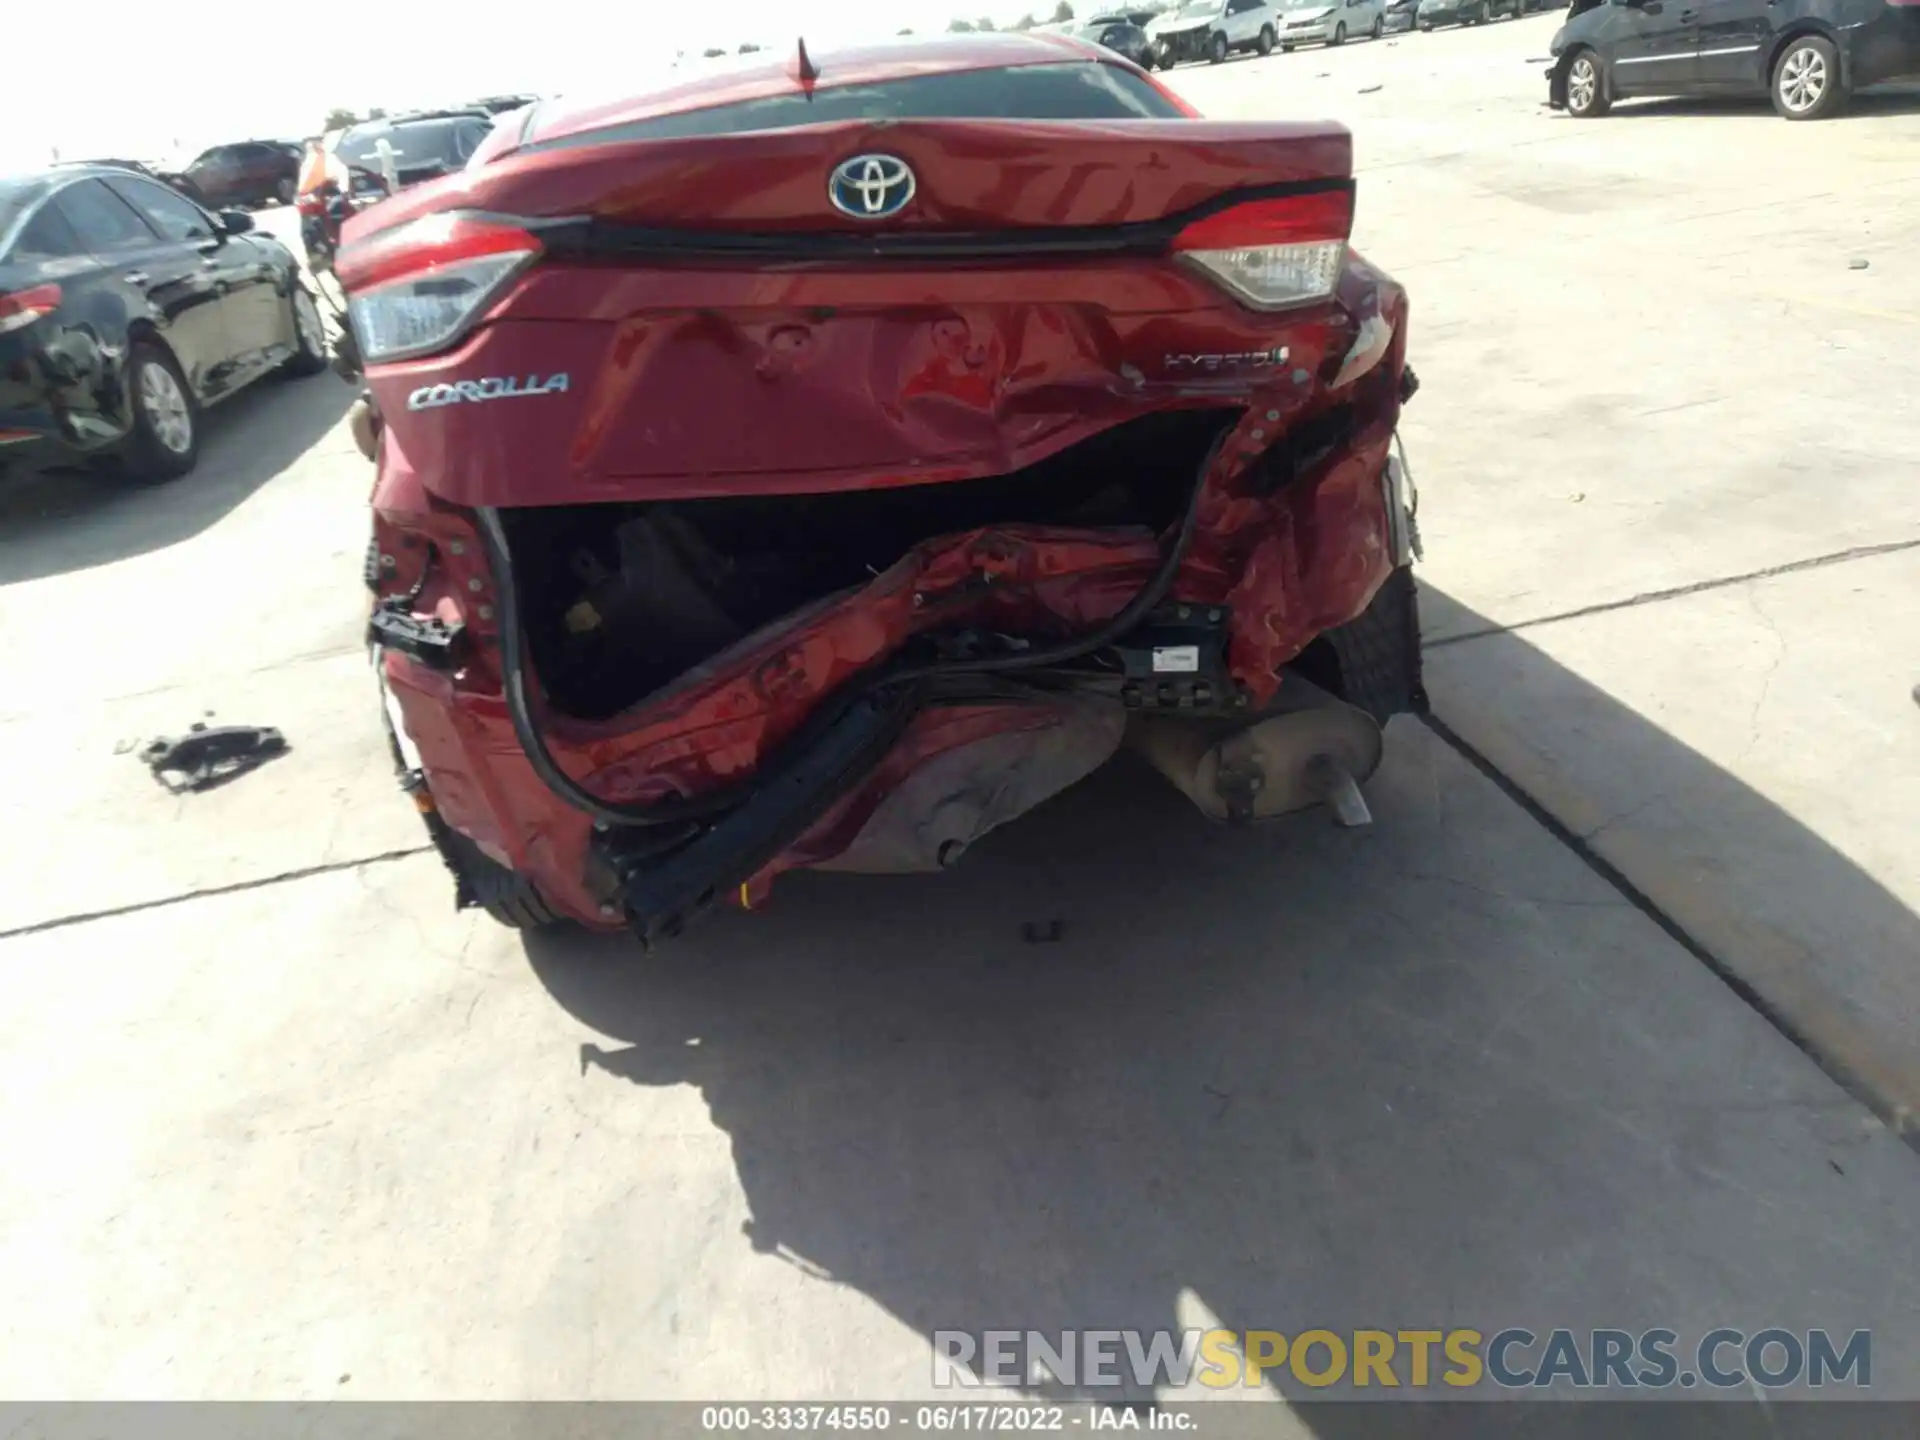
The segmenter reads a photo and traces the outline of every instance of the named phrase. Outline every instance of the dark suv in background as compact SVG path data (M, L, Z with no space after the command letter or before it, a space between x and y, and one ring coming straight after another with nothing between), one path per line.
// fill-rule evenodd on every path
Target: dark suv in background
M289 205L294 199L302 148L288 141L250 141L213 147L194 159L184 173L207 204L214 207L241 206L254 207L273 201Z
M391 150L400 189L439 177L461 168L493 126L495 115L476 106L469 109L425 112L358 124L343 133L332 148L348 167L380 174L380 141L386 141Z
M302 168L297 201L301 214L301 232L309 266L316 274L330 270L341 224L350 215L385 198L392 191L444 176L463 167L494 125L493 113L473 107L447 111L425 112L363 123L315 142ZM383 167L390 160L394 172L391 185Z
M1156 48L1142 25L1128 14L1101 14L1072 31L1077 37L1102 46L1145 68L1153 68Z

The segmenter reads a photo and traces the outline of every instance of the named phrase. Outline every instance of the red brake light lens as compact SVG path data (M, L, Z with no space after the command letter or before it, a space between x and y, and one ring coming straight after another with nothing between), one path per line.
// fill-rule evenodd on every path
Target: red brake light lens
M1242 203L1191 223L1176 236L1171 247L1178 259L1204 271L1251 308L1271 310L1318 302L1331 296L1344 264L1353 215L1353 191L1344 188Z
M58 284L47 284L8 294L0 292L0 335L22 329L57 309L61 302L62 292Z
M536 260L543 249L537 237L511 222L454 213L428 216L343 248L335 260L335 273L346 293L356 339L366 363L380 363L431 353L449 346L472 326L515 277Z

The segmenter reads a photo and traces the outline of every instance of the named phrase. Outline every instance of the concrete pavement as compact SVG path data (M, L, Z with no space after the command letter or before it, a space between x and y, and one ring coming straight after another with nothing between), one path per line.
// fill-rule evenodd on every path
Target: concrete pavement
M325 377L246 395L216 414L200 473L169 489L129 496L68 481L0 498L0 783L27 818L0 833L0 1144L0 1394L260 1397L913 1396L927 1393L932 1328L1620 1325L1874 1328L1875 1393L1920 1396L1920 1159L1697 957L1425 727L1396 721L1367 833L1301 818L1247 836L1211 830L1150 775L1115 767L931 879L788 878L765 914L731 916L648 962L617 940L530 944L452 909L446 879L415 823L386 780L359 645L366 470L338 423L349 392ZM1408 434L1423 487L1433 679L1445 719L1720 960L1763 930L1812 957L1782 971L1874 1043L1898 1044L1916 890L1899 829L1909 749L1884 693L1898 665L1868 640L1913 572L1900 554L1734 587L1727 576L1917 534L1894 461L1912 439L1900 240L1913 215L1912 114L1883 107L1828 127L1683 106L1580 128L1537 111L1536 54L1550 19L1177 72L1213 113L1335 113L1359 134L1362 244L1413 289L1418 396ZM294 752L221 792L174 802L118 746L205 713L284 727ZM1818 206L1756 188L1808 173L1837 198ZM1061 944L1022 944L1025 919L1063 921ZM1822 268L1882 236L1868 271ZM1843 759L1868 771L1866 785L1823 784Z
M1764 103L1648 102L1587 123L1545 111L1540 66L1557 16L1508 24L1320 53L1301 82L1276 94L1247 66L1177 73L1208 113L1338 114L1353 124L1361 172L1357 241L1413 293L1413 362L1424 383L1403 428L1423 494L1429 592L1423 609L1439 716L1657 904L1896 1126L1920 1123L1920 863L1913 846L1920 796L1920 655L1913 647L1920 508L1913 501L1919 442L1920 94L1862 96L1847 119L1817 127L1775 121Z
M7 941L0 1026L0 1151L0 1394L322 1397L926 1396L932 1328L1225 1325L1248 1327L1604 1325L1873 1327L1876 1392L1920 1394L1920 1326L1909 1277L1920 1248L1920 1162L1719 982L1422 727L1402 720L1372 794L1377 828L1343 833L1314 818L1247 835L1212 829L1152 775L1118 768L1002 833L952 875L912 879L794 878L764 914L734 915L650 962L619 941L522 945L484 920L451 914L435 859L371 866ZM1061 944L1023 944L1024 919L1063 920Z
M1911 548L1462 642L1431 650L1427 666L1438 712L1498 768L1623 873L1901 1130L1920 1130L1920 856L1913 845L1920 808L1920 712L1911 697L1920 656L1900 641L1920 634L1920 551Z

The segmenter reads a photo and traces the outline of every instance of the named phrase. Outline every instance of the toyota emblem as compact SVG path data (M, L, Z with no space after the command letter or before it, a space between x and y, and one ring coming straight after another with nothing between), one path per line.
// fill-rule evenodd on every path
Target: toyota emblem
M895 215L905 208L915 195L916 183L913 170L899 157L882 154L867 154L853 157L839 164L832 172L828 186L830 202L842 213L860 219L882 219Z

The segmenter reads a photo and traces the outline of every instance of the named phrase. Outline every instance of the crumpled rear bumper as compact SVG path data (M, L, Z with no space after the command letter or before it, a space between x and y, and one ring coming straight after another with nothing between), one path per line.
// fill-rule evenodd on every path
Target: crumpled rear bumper
M931 541L863 589L816 609L701 669L638 713L593 726L549 716L542 727L558 763L596 794L625 803L698 793L723 778L753 772L787 737L795 721L923 631L964 622L1015 632L1042 620L1082 631L1117 613L1153 570L1157 554L1153 537L1009 528ZM881 762L731 897L750 905L781 870L802 866L888 871L942 868L989 830L1099 767L1117 748L1125 712L1110 704L985 701L931 706L915 716ZM1182 569L1178 595L1231 613L1227 654L1232 671L1256 702L1274 693L1278 669L1318 635L1359 614L1394 567L1394 546L1405 519L1392 517L1383 480L1390 429L1351 446L1319 483L1255 504L1257 537L1233 571L1200 554ZM534 878L554 906L589 924L619 924L623 918L610 888L593 882L592 823L545 787L518 746L499 692L465 672L448 673L390 651L381 660L386 684L441 817L503 865ZM928 798L924 805L889 800L914 790Z
M608 802L641 805L711 792L743 777L760 777L815 717L919 637L972 629L1007 635L1083 635L1121 613L1161 564L1161 541L1145 531L1006 524L942 536L919 545L863 587L811 605L712 658L624 714L592 723L534 710L553 760L580 785ZM1230 681L1253 709L1276 693L1281 669L1319 636L1357 617L1406 556L1407 528L1387 465L1404 390L1405 300L1399 288L1363 267L1343 297L1356 322L1350 349L1328 361L1318 439L1275 469L1271 419L1253 408L1226 434L1199 496L1195 534L1170 593L1181 604L1219 616ZM1126 713L1111 699L987 691L927 699L801 826L743 872L719 867L685 899L755 906L781 871L802 866L882 872L942 868L982 835L1097 768L1118 747ZM617 928L630 920L616 843L539 778L516 737L488 648L460 669L434 668L392 650L379 656L391 711L435 815L499 863L533 880L552 907L590 926ZM447 547L448 582L457 592L481 592L490 581L473 547Z

